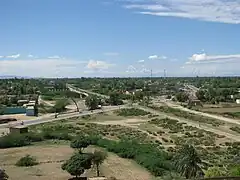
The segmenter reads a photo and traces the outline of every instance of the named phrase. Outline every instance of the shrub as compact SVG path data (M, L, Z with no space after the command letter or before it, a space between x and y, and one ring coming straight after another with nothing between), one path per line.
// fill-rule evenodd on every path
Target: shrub
M117 111L116 110L117 115L122 116L144 116L150 114L150 113L145 111L141 109L133 108L129 108L125 109L121 109Z
M0 137L0 149L3 148L19 147L26 146L26 145L30 145L30 141L27 141L24 135L18 134L14 135L16 134L10 134Z
M27 155L21 158L17 161L16 166L25 166L25 167L37 165L39 163L35 160L37 159L29 155Z

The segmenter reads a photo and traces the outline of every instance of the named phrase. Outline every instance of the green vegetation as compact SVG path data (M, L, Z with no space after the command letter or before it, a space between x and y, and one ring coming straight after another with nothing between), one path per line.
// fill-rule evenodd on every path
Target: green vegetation
M183 92L180 92L175 95L177 100L180 102L186 102L190 99L189 98L187 94Z
M10 177L6 174L5 170L0 168L0 180L6 180Z
M86 99L85 103L89 110L93 110L98 109L98 106L101 105L101 99L100 99L96 96L88 96Z
M231 130L236 132L239 133L240 133L240 127L236 126L230 128Z
M39 164L36 159L36 158L29 155L27 155L21 158L17 161L16 166L22 166L26 167L33 166Z
M150 114L150 113L140 109L134 108L128 108L124 109L121 109L116 111L117 115L122 116L144 116Z
M196 121L200 123L204 123L211 124L213 126L219 126L225 124L221 121L219 121L213 118L206 118L208 117L198 115L184 111L177 109L165 106L155 107L157 106L148 106L151 108L156 110L161 111L168 114L175 115L175 116L184 118L189 119L193 121Z
M100 171L99 168L100 166L104 161L107 157L107 153L102 151L95 150L93 154L92 155L92 163L96 168L97 177L101 176L100 175Z
M203 164L200 157L195 149L192 145L184 145L182 149L181 148L175 158L175 164L178 172L182 175L186 177L186 179L190 179L198 177L203 177L204 174L202 169L201 168L201 164Z
M86 136L80 135L76 137L71 141L70 147L78 150L80 154L81 152L82 154L82 150L90 145L90 141L89 140Z
M76 153L74 154L73 154L69 160L68 160L63 164L62 165L62 169L67 171L68 173L77 178L84 173L85 170L90 169L92 164L91 161L91 154L88 154Z

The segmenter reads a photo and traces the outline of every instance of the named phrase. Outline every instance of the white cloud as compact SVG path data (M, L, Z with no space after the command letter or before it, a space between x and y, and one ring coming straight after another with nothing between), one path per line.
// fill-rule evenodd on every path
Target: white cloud
M61 57L57 55L52 56L48 57L50 59L61 59Z
M228 23L235 24L240 24L240 0L136 0L138 1L130 0L124 0L122 2L125 8L132 9L136 9L138 13L157 16L161 16L176 17L194 19L205 21L216 22Z
M104 61L94 60L89 60L89 61L86 67L89 69L96 70L100 70L107 69L112 66L114 66L114 64L111 64Z
M208 55L205 53L201 53L203 54L193 54L192 57L189 58L189 61L186 62L186 64L207 63L221 63L237 61L240 62L240 54L226 55Z
M0 56L0 58L3 58L5 56Z
M145 60L140 60L137 62L141 63L145 62Z
M5 57L7 58L11 58L15 59L20 57L20 54L14 54L16 55L11 55Z
M14 75L18 76L39 77L79 77L84 76L83 72L84 68L83 64L84 64L88 63L85 61L69 60L71 59L66 60L58 59L39 59L31 60L27 59L29 60L1 60L0 63L0 75Z
M30 55L29 53L28 58L36 58L38 57L31 54Z
M106 56L118 56L120 54L116 52L107 52L103 54Z
M163 60L168 58L165 56L152 55L147 58L152 59L156 59L154 60L158 59L162 59Z

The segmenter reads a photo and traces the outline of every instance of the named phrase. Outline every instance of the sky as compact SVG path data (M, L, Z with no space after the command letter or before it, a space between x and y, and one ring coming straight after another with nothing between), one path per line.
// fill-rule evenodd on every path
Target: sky
M240 75L240 0L234 0L0 0L0 76L49 77L123 77L150 76L152 70L153 76L163 76L165 68L167 76L227 76Z

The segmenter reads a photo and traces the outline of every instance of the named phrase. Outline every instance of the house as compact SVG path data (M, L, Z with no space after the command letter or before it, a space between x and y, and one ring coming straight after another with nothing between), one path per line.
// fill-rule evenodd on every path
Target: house
M200 100L196 99L191 99L188 101L188 105L191 106L202 106L202 104Z
M27 133L28 131L28 127L26 126L16 126L14 127L10 127L9 130L11 134L14 133L14 134L18 134Z
M29 102L28 100L18 100L17 103L19 106L23 106L25 104Z
M27 106L26 109L26 116L35 116L35 107L33 106Z

